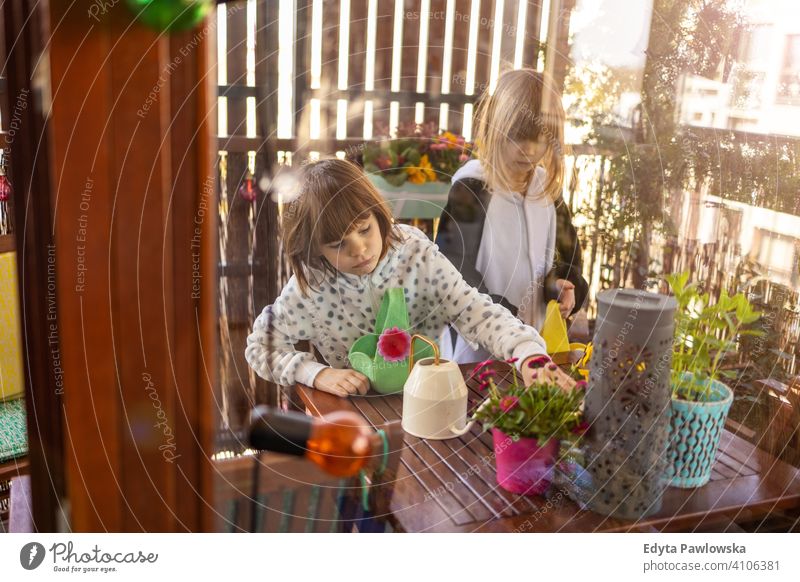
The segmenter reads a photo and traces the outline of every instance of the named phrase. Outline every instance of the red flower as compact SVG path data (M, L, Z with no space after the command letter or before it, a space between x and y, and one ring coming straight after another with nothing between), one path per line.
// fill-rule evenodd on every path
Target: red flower
M590 426L588 422L584 421L577 426L578 427L573 428L571 432L574 434L581 435L585 434L588 430Z
M485 381L488 377L491 377L496 375L496 374L495 370L487 369L480 373L478 377L481 381Z
M541 367L546 364L551 362L550 356L545 355L541 355L536 357L529 360L527 364L529 368L537 368Z
M488 359L479 363L475 366L470 374L470 378L476 375L480 370L490 365L493 361L494 360Z
M575 385L575 389L584 390L587 388L588 383L584 380L579 380L581 381L577 381Z
M391 159L387 156L384 155L379 157L375 160L375 164L382 170L388 169L392 166Z
M506 363L513 364L517 362L519 358L515 357L511 357L513 358L505 359Z
M499 405L504 412L508 412L517 406L519 399L515 396L506 396L501 399Z
M388 362L398 362L407 358L410 352L411 344L411 337L409 333L397 327L393 327L386 330L379 336L377 349L380 355Z

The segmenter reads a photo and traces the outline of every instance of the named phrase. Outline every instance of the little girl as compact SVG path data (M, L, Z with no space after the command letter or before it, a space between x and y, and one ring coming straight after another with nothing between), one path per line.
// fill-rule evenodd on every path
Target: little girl
M504 359L514 359L528 384L535 373L567 388L575 383L553 365L533 370L526 364L539 362L546 349L538 331L518 321L510 312L467 284L457 270L419 229L394 223L386 203L359 167L346 160L328 159L305 166L297 198L283 213L283 244L294 274L273 305L267 306L255 322L253 331L247 340L246 359L261 377L285 386L300 383L341 396L366 393L370 386L367 377L348 368L348 349L360 336L374 332L375 320L385 290L396 287L404 288L412 331L435 338L445 324L453 324L464 337ZM311 353L295 350L295 343L309 339L327 363L317 362Z
M565 318L580 309L588 293L588 284L581 274L581 248L567 208L562 198L564 114L559 95L546 86L540 73L529 69L506 71L499 78L494 93L484 95L478 109L476 148L478 159L470 160L455 173L437 240L444 254L457 266L467 282L490 296L529 325L541 330L548 300L558 300L561 314ZM484 353L476 350L453 330L445 330L441 340L444 355L459 362L483 359Z

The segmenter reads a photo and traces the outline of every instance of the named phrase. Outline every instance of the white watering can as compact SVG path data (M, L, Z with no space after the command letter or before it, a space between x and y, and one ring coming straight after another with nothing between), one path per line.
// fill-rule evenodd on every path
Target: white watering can
M440 359L438 346L432 340L420 335L414 335L411 339L419 339L433 348L434 356L418 360L415 364L412 350L409 359L409 376L403 388L403 403L402 428L411 435L423 438L441 440L452 438L465 434L472 428L474 421L467 423L468 390L458 365L450 361Z

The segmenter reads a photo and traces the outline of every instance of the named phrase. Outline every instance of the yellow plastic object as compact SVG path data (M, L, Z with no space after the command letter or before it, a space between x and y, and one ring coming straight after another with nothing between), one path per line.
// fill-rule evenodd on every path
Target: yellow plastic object
M560 352L566 352L570 350L566 324L559 311L559 302L552 300L547 304L545 320L543 325L541 334L545 341L548 354L552 354Z
M575 342L569 344L570 351L581 351L583 354L579 361L574 365L584 380L588 380L589 374L588 365L593 349L592 342L586 344Z
M21 396L24 391L22 370L19 302L17 284L16 252L8 252L0 254L0 401Z

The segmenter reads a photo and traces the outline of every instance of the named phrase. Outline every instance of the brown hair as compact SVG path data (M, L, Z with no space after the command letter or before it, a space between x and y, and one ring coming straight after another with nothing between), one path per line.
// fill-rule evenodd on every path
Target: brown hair
M372 215L376 217L383 239L383 246L380 259L384 258L392 244L401 240L394 229L391 211L387 203L359 167L349 161L333 158L309 163L303 167L297 198L288 204L283 213L282 226L283 246L302 293L306 296L311 285L308 269L312 268L335 275L337 270L321 255L320 246L343 239L361 221Z
M479 103L477 115L476 150L483 167L490 189L508 188L525 193L533 173L532 171L523 182L510 175L505 163L505 146L523 141L537 141L540 137L546 140L547 148L540 163L547 172L547 180L543 193L555 202L561 196L564 168L564 130L565 116L559 93L545 82L542 74L532 69L507 70L499 76L494 94L484 93Z

